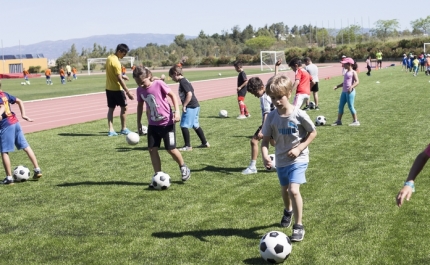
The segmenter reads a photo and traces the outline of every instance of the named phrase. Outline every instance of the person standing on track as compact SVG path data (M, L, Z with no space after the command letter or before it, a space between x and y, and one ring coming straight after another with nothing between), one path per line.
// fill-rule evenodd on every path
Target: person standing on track
M131 100L135 99L134 98L133 94L131 94L124 81L122 76L120 59L121 59L129 52L129 47L125 44L119 44L116 49L115 53L109 56L106 61L106 93L108 109L107 118L109 131L108 136L118 136L113 127L113 113L116 107L116 106L120 106L121 110L120 115L121 125L121 129L120 134L127 135L130 131L126 126L127 107L127 103L126 96Z

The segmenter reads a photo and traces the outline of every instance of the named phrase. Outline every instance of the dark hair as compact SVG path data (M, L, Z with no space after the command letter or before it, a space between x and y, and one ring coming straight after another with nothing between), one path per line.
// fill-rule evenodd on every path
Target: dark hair
M288 66L291 66L289 67L297 65L300 67L302 65L302 61L297 57L293 58L289 63Z
M247 91L253 94L255 94L264 87L264 84L262 80L258 77L253 77L249 79L247 85Z
M355 71L359 68L358 67L356 60L353 59L354 63L351 65L353 70Z
M118 44L116 50L116 52L121 51L119 52L124 52L128 53L129 52L129 48L126 44L120 43L122 44Z
M305 63L309 62L312 60L308 57L305 57L303 60Z
M137 66L133 71L133 78L141 77L142 76L144 78L151 78L152 76L152 74L150 70L146 68L141 66Z
M234 63L234 67L241 68L242 68L243 65L241 61L235 61Z
M176 74L174 73L180 74L178 75L183 75L182 72L182 67L177 65L175 65L171 67L169 71L169 76L172 76Z

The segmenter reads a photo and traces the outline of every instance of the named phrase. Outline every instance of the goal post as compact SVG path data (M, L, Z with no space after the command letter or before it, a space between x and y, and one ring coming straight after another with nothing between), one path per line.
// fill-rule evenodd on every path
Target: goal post
M424 47L423 48L424 54L426 54L426 46L427 48L430 44L430 43L424 43ZM428 53L430 53L430 49L428 49Z
M89 58L87 59L87 63L88 75L92 74L91 73L90 66L92 64L105 64L107 59L108 58ZM124 57L121 59L118 60L122 63L120 64L126 64L124 63L130 62L131 67L134 63L135 58L133 57Z
M260 51L261 69L261 71L267 70L272 71L274 70L275 63L280 59L283 61L279 67L279 70L285 70L287 69L285 60L286 60L284 51Z

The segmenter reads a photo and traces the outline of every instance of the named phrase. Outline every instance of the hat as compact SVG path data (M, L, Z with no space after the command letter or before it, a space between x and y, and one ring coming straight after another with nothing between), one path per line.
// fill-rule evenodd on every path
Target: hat
M346 58L346 56L344 55L342 55L342 58Z
M347 63L352 64L354 64L354 60L353 59L348 57L349 58L345 58L340 62L343 64Z

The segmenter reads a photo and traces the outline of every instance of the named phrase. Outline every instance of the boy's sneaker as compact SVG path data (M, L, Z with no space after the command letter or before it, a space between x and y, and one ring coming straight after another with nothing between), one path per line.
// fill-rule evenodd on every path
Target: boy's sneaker
M242 171L242 174L245 175L253 174L257 173L257 169L256 168L248 167L246 169Z
M301 110L306 111L308 111L310 109L309 105L307 105Z
M287 228L291 225L293 213L291 211L290 213L288 212L284 209L284 214L281 220L281 224L280 222L281 227L283 227Z
M2 182L2 184L7 185L13 185L14 183L13 179L9 179L6 177Z
M350 126L360 126L360 125L359 121L355 121L352 123L348 125Z
M126 129L120 131L120 134L127 135L131 132L128 128L124 128Z
M109 131L108 134L109 137L113 136L117 136L118 134L114 131Z
M335 126L342 125L342 122L341 121L337 121L333 123L332 126Z
M177 150L182 151L192 151L192 147L186 146L180 148Z
M185 165L183 166L181 166L180 171L181 169L182 181L187 181L190 177L191 173L189 168Z
M202 144L197 147L199 148L209 148L210 146L209 142L206 142L206 144Z
M244 119L248 118L244 115L241 115L237 116L237 119Z
M251 113L250 115L249 113L245 115L247 117L245 118L250 118L251 117Z
M303 240L305 232L303 225L295 224L294 223L292 231L293 229L292 235L290 239L292 240L290 241L298 242Z
M34 169L34 172L33 179L37 180L42 177L42 173L40 169Z
M315 106L315 110L320 110L319 106Z

